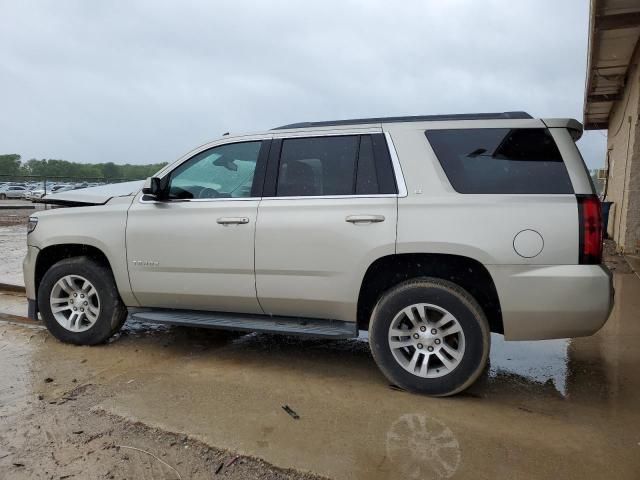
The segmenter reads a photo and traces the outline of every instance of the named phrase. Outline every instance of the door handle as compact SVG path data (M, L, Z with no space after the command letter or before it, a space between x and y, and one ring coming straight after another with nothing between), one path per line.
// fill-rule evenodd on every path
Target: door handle
M345 218L345 221L350 223L357 224L366 224L383 222L386 218L382 215L350 215Z
M223 225L244 224L248 224L249 222L249 218L245 217L221 217L217 219L217 223Z

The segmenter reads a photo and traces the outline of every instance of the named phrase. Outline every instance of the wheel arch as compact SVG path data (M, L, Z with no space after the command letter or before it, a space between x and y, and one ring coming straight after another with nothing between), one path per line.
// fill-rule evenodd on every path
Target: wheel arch
M362 281L358 297L357 314L358 329L368 330L371 313L381 294L396 285L408 279L425 276L440 278L455 283L471 294L481 306L489 322L491 332L504 333L502 315L499 299L494 281L486 267L479 261L466 256L447 254L417 253L403 253L390 255L378 258L367 268Z
M109 260L102 250L92 245L68 243L70 244L57 244L46 247L39 251L36 259L34 275L34 285L37 299L37 293L42 279L47 271L57 262L64 259L85 256L105 266L113 273L113 269Z

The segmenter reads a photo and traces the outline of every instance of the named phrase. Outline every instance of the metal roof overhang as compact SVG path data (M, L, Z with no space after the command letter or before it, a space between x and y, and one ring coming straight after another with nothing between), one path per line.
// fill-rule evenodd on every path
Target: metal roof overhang
M590 12L589 47L584 105L584 126L586 130L604 129L608 128L609 115L615 102L621 100L632 60L639 45L640 33L640 2L636 0L591 0Z

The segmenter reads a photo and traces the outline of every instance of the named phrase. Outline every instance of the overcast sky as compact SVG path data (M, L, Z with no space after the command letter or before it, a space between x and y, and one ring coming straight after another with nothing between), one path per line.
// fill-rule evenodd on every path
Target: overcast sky
M588 0L479 1L475 0L362 1L172 1L0 0L0 153L18 153L28 158L58 158L83 162L150 163L173 160L194 147L230 131L234 133L267 129L291 122L355 117L524 110L537 117L582 117L588 26ZM579 144L589 167L602 166L606 147L605 132L587 132Z

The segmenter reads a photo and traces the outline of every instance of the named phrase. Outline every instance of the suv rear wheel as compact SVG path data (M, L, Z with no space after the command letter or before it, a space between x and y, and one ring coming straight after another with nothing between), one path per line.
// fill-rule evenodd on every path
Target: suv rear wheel
M396 385L409 391L438 396L454 395L469 387L480 375L487 363L490 347L490 334L487 320L481 308L472 296L454 283L436 278L421 278L404 282L388 291L381 297L373 311L369 331L370 348L377 364L387 378Z
M126 319L127 311L119 296L112 273L109 269L86 257L76 257L59 261L48 270L41 281L38 292L38 306L48 330L60 341L82 345L94 345L104 342L119 330Z

